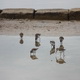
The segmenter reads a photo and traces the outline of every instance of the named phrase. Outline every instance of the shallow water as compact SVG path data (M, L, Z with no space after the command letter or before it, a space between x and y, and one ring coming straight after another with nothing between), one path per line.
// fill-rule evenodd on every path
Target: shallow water
M66 50L65 49L64 53L62 51L61 55L63 59L64 59L65 63L61 64L57 62L56 63L56 58L58 59L60 58L60 54L59 50L56 54L56 52L50 55L51 46L50 41L55 41L55 48L58 48L60 45L59 38L57 37L49 37L41 36L40 39L40 45L39 45L36 47L35 44L35 40L34 36L23 36L23 39L21 39L25 42L22 42L23 44L20 43L21 38L18 36L0 36L0 80L54 80L80 80L80 61L80 36L76 37L75 36L71 37L64 37L63 45ZM30 56L30 52L33 48L37 48L38 48L35 54L35 56L39 59L35 59L33 60ZM63 54L64 54L64 58L63 58Z

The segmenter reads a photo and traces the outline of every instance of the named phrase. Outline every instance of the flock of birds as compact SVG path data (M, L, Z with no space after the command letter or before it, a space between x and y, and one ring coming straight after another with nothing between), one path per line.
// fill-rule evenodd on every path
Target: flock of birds
M50 41L51 46L50 55L54 53L57 53L58 50L60 53L60 58L58 60L56 56L56 62L60 64L61 64L65 63L64 56L64 52L65 50L63 44L64 37L62 36L59 37L60 43L60 47L55 49L55 41ZM35 33L35 46L38 48L32 48L30 52L30 56L32 60L38 59L36 56L36 50L37 52L39 45L40 47L40 38L41 34L37 33L36 35ZM19 34L21 38L20 43L23 44L23 35L25 34L21 33ZM63 59L61 56L62 52L63 54Z

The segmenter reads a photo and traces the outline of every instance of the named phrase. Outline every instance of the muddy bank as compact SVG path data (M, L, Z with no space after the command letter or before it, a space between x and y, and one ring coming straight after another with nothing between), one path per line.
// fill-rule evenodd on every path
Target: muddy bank
M35 19L46 20L46 19L51 20L68 20L68 10L64 9L39 9L41 10L36 10L35 17Z
M32 20L24 19L26 20L22 19L14 19L16 20L12 19L14 20L10 19L0 19L0 35L18 35L22 32L23 32L25 36L33 36L37 33L39 33L43 36L80 36L80 21L62 21L56 20L58 21L52 20Z
M0 18L13 19L32 19L37 20L35 19L40 20L68 20L66 21L71 20L80 20L80 8L66 9L40 9L36 10L34 9L20 8L16 9L18 8L14 9L6 9L0 10Z
M70 10L69 11L69 20L80 20L80 8L75 8Z
M2 11L3 10L0 10L0 14Z
M0 18L13 19L28 19L26 18L30 19L34 19L33 18L34 9L6 9L2 10L2 11L0 15Z

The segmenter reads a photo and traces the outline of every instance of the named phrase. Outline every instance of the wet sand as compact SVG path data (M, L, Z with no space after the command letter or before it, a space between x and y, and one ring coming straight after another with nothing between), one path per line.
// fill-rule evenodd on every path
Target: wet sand
M62 21L48 20L30 20L24 19L26 20L22 19L17 20L19 19L12 19L14 20L10 19L0 19L0 35L19 35L20 32L23 32L25 36L32 36L36 34L34 33L39 33L43 36L80 36L80 21Z

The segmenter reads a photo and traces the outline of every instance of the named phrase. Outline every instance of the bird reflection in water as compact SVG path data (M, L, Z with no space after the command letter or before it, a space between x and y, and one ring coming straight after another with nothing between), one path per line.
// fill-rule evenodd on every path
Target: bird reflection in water
M20 39L19 43L22 44L24 43L23 39L23 35L24 35L22 32L19 34L21 39Z
M65 51L64 47L62 43L64 39L63 37L58 38L60 39L60 47L58 48L56 48L56 53L59 54L57 53L58 51L60 55L57 57L56 58L56 62L60 64L67 63L65 62L65 58L64 51Z
M50 55L55 53L55 41L50 41L51 46Z
M33 48L32 50L31 48L30 55L31 59L33 60L38 59L36 56L36 51L39 49L37 48Z
M35 46L38 47L41 45L40 42L40 38L41 34L37 33L36 35L35 33Z

